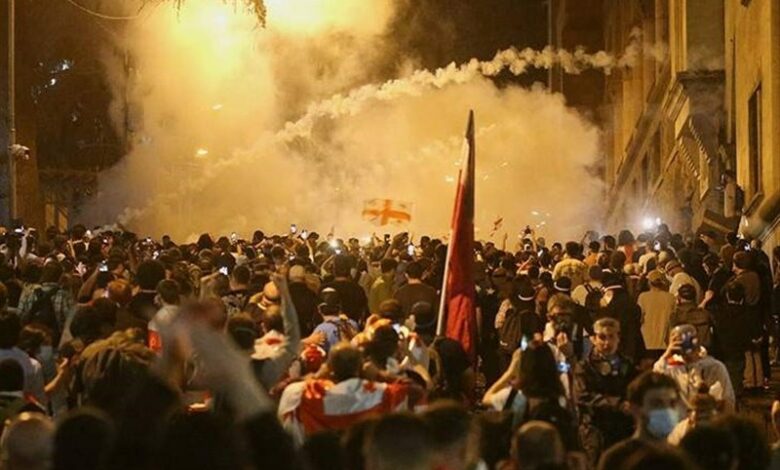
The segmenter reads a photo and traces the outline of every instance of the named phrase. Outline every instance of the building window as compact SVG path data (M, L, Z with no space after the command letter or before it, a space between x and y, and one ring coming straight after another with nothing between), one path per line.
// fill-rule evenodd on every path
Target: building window
M761 116L762 112L761 105L761 86L759 85L751 96L748 103L748 192L748 196L751 200L762 192L762 178L761 137L762 121Z

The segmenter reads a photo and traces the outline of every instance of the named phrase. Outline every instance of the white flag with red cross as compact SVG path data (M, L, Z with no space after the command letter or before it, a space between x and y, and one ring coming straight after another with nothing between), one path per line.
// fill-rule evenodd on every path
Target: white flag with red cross
M372 199L364 201L364 207L362 213L363 219L369 221L373 224L379 226L384 226L389 224L398 225L402 225L411 222L412 214L412 203L387 199Z

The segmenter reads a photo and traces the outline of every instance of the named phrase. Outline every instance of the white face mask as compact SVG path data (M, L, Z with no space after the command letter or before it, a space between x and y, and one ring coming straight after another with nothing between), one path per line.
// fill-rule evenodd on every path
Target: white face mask
M656 438L661 439L665 439L672 431L679 422L680 418L678 410L673 408L663 408L653 410L649 413L648 418L647 431Z

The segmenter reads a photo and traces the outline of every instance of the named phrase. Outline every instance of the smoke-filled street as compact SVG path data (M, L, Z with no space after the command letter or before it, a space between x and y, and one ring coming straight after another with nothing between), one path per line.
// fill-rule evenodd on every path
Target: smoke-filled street
M0 470L292 469L297 470L780 469L780 380L780 0L3 0L0 4L0 419Z

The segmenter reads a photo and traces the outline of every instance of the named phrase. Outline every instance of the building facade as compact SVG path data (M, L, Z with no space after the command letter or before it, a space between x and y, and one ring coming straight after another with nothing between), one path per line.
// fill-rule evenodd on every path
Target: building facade
M723 2L707 0L646 0L629 2L610 0L604 4L605 49L619 57L632 50L636 52L626 67L616 69L606 80L604 115L606 161L604 167L608 206L605 226L609 230L624 228L640 229L644 219L661 219L676 231L694 233L705 228L723 232L735 229L739 219L732 207L735 198L727 198L721 179L735 168L734 155L722 144L726 124L724 104L725 78L725 6Z
M605 155L604 173L607 190L606 228L640 227L643 218L661 219L677 231L692 234L708 228L722 233L733 230L764 241L767 251L780 243L780 48L780 0L645 0L628 2L609 0L604 3L605 48L618 56L637 40L637 31L641 31L641 51L631 66L617 70L607 77L602 121L605 129Z
M725 103L727 119L726 139L736 158L736 182L744 191L744 218L739 230L748 236L762 239L768 252L780 242L780 0L727 0L725 11L726 66L727 64Z

